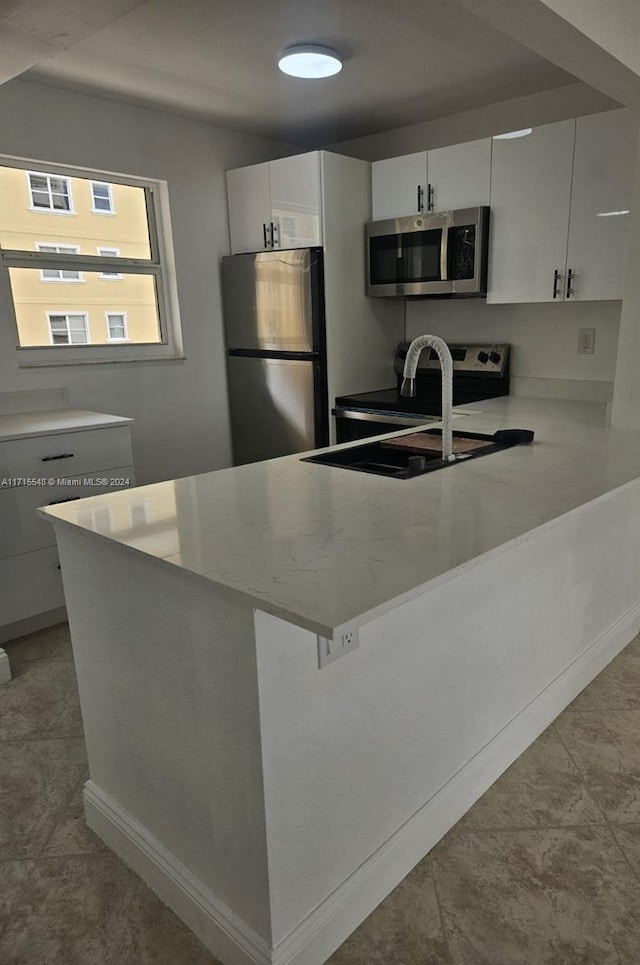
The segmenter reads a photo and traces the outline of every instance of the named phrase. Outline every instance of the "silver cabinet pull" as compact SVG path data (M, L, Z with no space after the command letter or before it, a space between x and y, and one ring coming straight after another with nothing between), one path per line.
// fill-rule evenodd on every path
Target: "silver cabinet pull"
M75 453L63 453L61 454L43 457L41 457L41 461L46 462L66 459L74 457Z
M275 248L276 244L279 245L280 243L279 234L276 238L276 232L279 232L279 226L277 223L271 222L270 226L271 232L271 247Z
M267 227L266 223L263 223L263 229L264 247L267 248L269 247L268 243L267 234Z
M556 269L554 272L553 292L552 296L554 300L560 296L559 290L559 285L561 276L559 270Z
M575 273L573 269L568 269L567 275L566 300L576 293L572 285L573 281L575 277Z
M429 183L427 187L428 192L428 196L427 211L434 211L435 203L435 190L434 186Z
M418 213L423 213L423 200L424 190L422 186L418 183L417 190L417 209Z

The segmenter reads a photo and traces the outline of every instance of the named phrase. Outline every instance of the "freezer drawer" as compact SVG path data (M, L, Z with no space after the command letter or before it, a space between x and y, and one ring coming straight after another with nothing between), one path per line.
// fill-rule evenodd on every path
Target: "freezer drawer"
M238 465L308 450L325 444L326 433L323 429L321 366L315 361L230 356L228 362L229 394L234 461Z

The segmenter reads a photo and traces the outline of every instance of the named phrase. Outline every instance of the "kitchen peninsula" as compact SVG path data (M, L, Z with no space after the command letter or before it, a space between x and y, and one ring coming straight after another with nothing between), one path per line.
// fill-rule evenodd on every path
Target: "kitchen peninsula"
M304 462L294 456L82 500L41 511L56 527L91 769L84 796L87 821L227 965L319 965L640 628L640 435L606 428L601 404L510 397L485 401L455 413L455 429L484 432L513 427L534 429L536 442L411 479L398 480Z

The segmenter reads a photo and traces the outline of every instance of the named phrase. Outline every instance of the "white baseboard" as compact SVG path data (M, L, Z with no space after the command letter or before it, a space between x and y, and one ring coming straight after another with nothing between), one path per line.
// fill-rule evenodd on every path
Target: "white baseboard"
M90 780L85 785L83 794L85 815L88 826L134 871L147 883L150 887L225 965L272 965L268 944L250 928L221 901L141 824L98 786Z
M602 669L630 642L640 629L640 600L537 696L435 794L285 938L272 948L214 895L168 850L100 788L89 780L84 791L86 822L152 889L225 965L322 965L331 954L451 828L474 803Z
M32 633L66 621L67 617L66 607L62 606L13 623L0 626L0 645L4 643L12 641L21 637Z
M0 648L0 684L10 681L12 678L9 660L8 656L4 650L5 649Z

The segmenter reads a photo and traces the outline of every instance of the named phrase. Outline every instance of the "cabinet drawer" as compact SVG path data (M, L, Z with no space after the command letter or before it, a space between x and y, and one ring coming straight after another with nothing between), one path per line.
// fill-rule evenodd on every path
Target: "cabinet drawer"
M56 546L34 551L8 559L0 559L0 620L2 625L10 624L65 605L64 596Z
M55 538L53 525L37 516L37 508L48 504L73 500L126 488L122 480L129 479L131 487L135 485L132 466L104 471L104 476L97 474L75 477L61 478L55 486L14 487L10 489L0 490L0 559L54 545ZM95 476L95 484L83 482Z
M132 457L129 427L122 426L35 437L5 442L0 445L0 487L13 485L12 480L16 478L58 478L93 473L111 467L131 466Z

